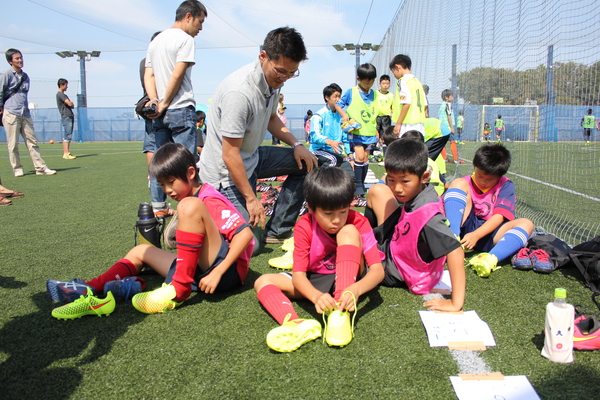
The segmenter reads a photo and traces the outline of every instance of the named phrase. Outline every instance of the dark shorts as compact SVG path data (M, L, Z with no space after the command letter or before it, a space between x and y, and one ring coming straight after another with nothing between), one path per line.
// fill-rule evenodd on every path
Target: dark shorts
M471 212L465 222L461 228L460 234L461 238L466 234L474 231L480 227L485 221L485 220L478 218L474 213L472 209ZM483 252L487 252L494 247L494 242L493 244L494 237L500 228L504 225L505 221L495 230L482 238L475 244L474 249Z
M458 135L462 135L463 131L463 128L462 127L458 127L456 128L456 132Z
M366 148L368 145L372 144L377 143L377 138L375 135L371 136L366 136L353 134L352 136L351 143L355 146L362 146Z
M382 261L385 273L385 276L381 284L385 286L394 287L407 287L400 273L391 256L390 245L393 239L394 231L402 212L402 207L398 207L381 225L374 228L373 231L378 244L379 250L383 252L386 258Z
M324 274L311 272L307 272L307 277L310 283L318 290L323 293L328 293L333 295L335 289L336 273L328 274ZM366 267L362 275L358 277L357 281L358 280L362 279L368 270ZM286 275L291 278L292 274L288 272L282 272Z
M224 292L232 289L242 284L237 269L237 264L235 261L222 276L218 286L216 287L215 293ZM197 268L192 285L191 284L192 291L198 291L198 285L201 279L206 276L224 260L227 255L229 248L228 244L222 237L222 241L220 249L212 265L205 271L203 271ZM171 282L176 269L176 258L171 265L170 269L165 279L165 283L169 283Z
M379 116L377 117L376 118L376 128L380 135L384 133L384 132L391 124L391 120L390 116Z
M584 128L584 136L589 136L587 137L591 136L591 130L593 129L589 128Z

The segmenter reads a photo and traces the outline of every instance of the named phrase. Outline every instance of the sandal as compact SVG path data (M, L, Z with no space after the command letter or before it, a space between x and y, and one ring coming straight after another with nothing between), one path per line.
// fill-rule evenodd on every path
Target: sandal
M7 192L0 192L0 196L7 198L20 198L24 197L24 194L14 190Z
M0 197L0 206L5 206L12 205L12 201L3 197Z

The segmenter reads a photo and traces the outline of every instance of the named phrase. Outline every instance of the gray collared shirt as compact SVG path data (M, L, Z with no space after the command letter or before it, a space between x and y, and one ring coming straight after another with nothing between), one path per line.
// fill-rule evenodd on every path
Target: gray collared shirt
M28 106L28 93L30 86L30 80L28 75L23 71L21 71L23 82L16 93L7 100L4 100L13 90L17 85L21 79L13 68L10 68L0 75L0 90L2 94L2 98L0 100L0 105L5 110L12 114L24 117L30 117L30 112Z
M256 60L229 75L219 86L213 96L209 109L207 133L206 141L200 159L200 176L203 182L208 183L218 188L219 186L228 187L233 185L229 172L222 158L222 147L223 137L243 139L240 152L248 178L252 174L258 163L258 148L264 139L271 115L275 113L278 105L279 89L274 90L268 86L260 62Z

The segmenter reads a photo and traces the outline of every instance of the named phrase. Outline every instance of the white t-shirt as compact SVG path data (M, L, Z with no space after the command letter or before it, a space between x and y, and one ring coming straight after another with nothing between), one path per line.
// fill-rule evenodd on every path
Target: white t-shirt
M164 97L167 85L175 67L175 64L179 62L186 62L191 63L186 70L183 81L178 91L171 102L168 108L171 109L183 108L191 105L195 107L195 103L191 78L191 68L195 63L195 47L194 38L179 28L170 28L159 34L150 44L147 53L145 66L152 68L155 78L157 94L161 101Z

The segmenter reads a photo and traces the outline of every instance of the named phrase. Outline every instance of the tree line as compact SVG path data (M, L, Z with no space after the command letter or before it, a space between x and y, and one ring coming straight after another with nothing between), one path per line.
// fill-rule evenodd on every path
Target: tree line
M522 71L507 69L483 67L475 68L469 71L462 72L457 75L457 85L460 89L459 95L466 102L477 105L493 104L493 98L503 98L503 105L524 105L526 100L535 100L539 106L547 104L546 86L547 82L547 68L544 64L535 68ZM590 65L572 62L562 63L558 62L553 65L553 88L556 105L600 106L600 61Z

